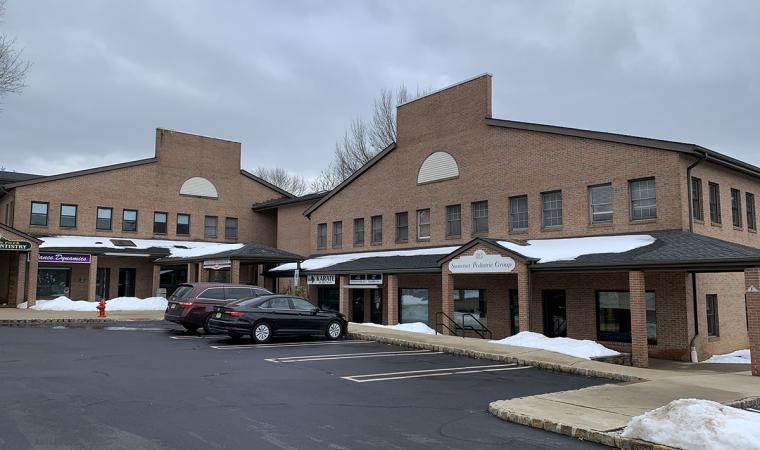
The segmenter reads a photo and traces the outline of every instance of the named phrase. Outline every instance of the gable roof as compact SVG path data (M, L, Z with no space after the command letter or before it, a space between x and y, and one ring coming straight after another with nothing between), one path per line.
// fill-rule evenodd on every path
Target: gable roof
M269 200L264 202L257 203L252 206L254 211L264 211L278 208L284 206L301 203L301 202L314 201L322 198L327 195L328 191L323 191L290 198Z
M241 169L240 171L242 175L267 187L289 198L296 197L291 193L285 190L245 170Z
M24 173L9 171L0 170L0 187L7 184L19 182L41 177L43 176L34 174Z
M4 224L0 223L0 229L19 236L31 241L37 244L41 244L43 241L31 235L26 233Z
M153 158L149 158L132 161L82 170L47 176L43 176L13 183L4 186L5 189L12 189L18 187L29 185L70 178L86 175L105 172L130 167L154 163L158 161L154 156Z

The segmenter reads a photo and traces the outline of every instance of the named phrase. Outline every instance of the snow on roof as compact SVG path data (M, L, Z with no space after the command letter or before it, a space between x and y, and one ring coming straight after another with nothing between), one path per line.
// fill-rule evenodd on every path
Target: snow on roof
M117 238L82 236L55 236L39 238L44 242L40 245L41 252L46 248L87 249L93 248L114 249L135 249L164 248L170 250L170 257L197 257L235 250L242 248L245 244L239 243L232 244L209 242L170 240ZM119 241L131 241L135 246L120 246L113 243L112 239Z
M649 235L614 235L610 236L599 236L575 238L544 239L538 240L528 240L526 246L508 241L496 241L501 247L515 252L526 257L538 259L539 263L574 260L580 256L584 255L606 253L622 253L652 244L657 240Z
M398 250L369 252L349 253L323 256L307 259L301 263L301 270L316 270L346 262L365 258L380 257L405 256L434 255L446 255L458 249L458 245L449 247L442 247L428 248L409 250ZM276 267L269 271L293 271L297 267L296 263L287 263Z

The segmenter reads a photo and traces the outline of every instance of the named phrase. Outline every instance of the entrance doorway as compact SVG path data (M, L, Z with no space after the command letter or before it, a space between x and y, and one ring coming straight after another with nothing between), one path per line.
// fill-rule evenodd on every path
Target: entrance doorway
M364 289L351 289L352 295L351 294L352 301L352 314L351 321L358 323L364 323Z
M372 323L378 324L382 324L382 308L383 310L382 289L375 289L371 291L370 314L370 319Z
M548 337L567 337L566 301L565 290L542 290L544 318L544 334Z
M136 269L132 268L119 268L119 274L118 297L135 297L135 291Z
M103 298L108 300L110 293L110 268L97 268L96 285L96 295L98 299Z

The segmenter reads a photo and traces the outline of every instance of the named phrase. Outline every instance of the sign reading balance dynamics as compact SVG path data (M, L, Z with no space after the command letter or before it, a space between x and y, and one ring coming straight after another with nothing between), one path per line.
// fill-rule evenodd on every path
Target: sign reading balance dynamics
M91 255L87 254L49 253L41 253L38 258L38 262L49 263L79 264L91 264Z
M8 240L1 235L0 236L0 251L24 251L28 250L32 248L32 244L28 241L24 241Z
M509 257L498 255L491 255L487 254L482 250L476 250L473 255L463 256L458 257L449 261L448 266L451 273L509 273L513 271L516 265L515 260Z
M335 275L327 275L311 274L307 276L307 284L312 285L335 285Z

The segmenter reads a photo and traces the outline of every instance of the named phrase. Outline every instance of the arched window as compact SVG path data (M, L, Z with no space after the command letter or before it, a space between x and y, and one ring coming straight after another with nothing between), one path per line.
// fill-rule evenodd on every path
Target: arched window
M457 163L453 157L448 153L439 151L433 153L426 158L419 169L417 183L420 184L427 183L455 178L459 177L459 171Z
M185 195L218 199L218 193L214 185L207 179L200 177L192 177L185 181L181 187L180 192L181 195Z

